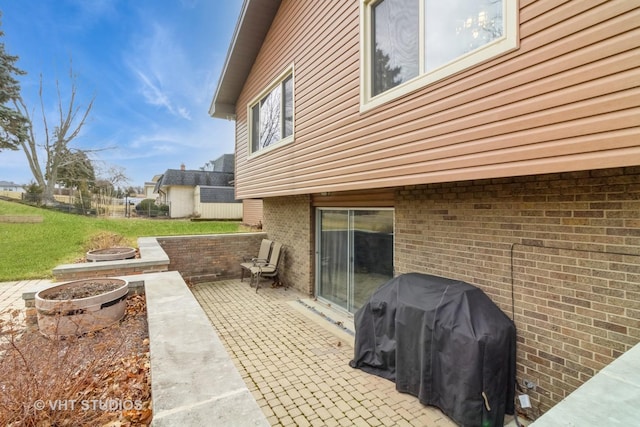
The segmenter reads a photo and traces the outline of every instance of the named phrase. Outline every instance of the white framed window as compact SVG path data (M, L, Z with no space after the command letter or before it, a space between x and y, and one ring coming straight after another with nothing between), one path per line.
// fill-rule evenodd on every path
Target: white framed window
M365 111L518 47L518 0L361 0L361 110Z
M248 104L249 144L250 155L264 152L282 144L293 141L294 135L294 79L293 66L291 66L275 79L270 85Z

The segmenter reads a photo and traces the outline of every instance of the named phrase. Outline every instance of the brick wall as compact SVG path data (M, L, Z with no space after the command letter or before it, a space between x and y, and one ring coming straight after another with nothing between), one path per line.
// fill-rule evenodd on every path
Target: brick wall
M313 243L312 211L309 195L298 196L269 198L263 200L263 229L268 235L270 239L283 243L285 251L283 271L281 278L288 285L310 295L313 291L313 272L312 265L314 244Z
M511 317L514 312L518 335L518 381L529 380L538 385L530 392L534 407L528 414L534 418L554 405L618 356L640 341L640 167L636 167L406 187L396 192L395 267L397 274L416 271L467 281L480 287Z
M179 271L187 283L197 283L207 281L240 278L241 274L240 264L244 256L257 256L261 240L267 237L265 233L236 233L232 234L226 234L191 236L158 237L157 240L170 259L169 271Z

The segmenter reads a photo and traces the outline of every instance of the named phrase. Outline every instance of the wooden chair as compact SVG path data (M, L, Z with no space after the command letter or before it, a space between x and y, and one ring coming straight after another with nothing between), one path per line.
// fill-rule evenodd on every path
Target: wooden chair
M274 242L269 259L268 264L261 264L250 267L251 279L251 284L255 279L256 283L256 294L260 286L260 281L262 277L274 278L274 281L277 280L279 269L283 255L282 243Z
M249 256L243 258L243 262L241 264L241 280L242 282L244 277L245 271L250 273L250 268L259 265L263 265L269 263L269 258L271 254L271 249L273 241L267 239L263 239L261 243L259 251L257 256L253 257Z

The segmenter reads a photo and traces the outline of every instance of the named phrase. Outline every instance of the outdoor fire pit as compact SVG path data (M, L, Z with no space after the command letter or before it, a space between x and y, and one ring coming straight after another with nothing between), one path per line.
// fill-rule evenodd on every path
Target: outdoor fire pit
M86 260L89 262L107 261L118 260L131 259L136 257L136 252L135 248L127 247L111 247L113 248L100 249L88 251L86 254Z
M85 279L69 282L44 289L35 294L35 304L37 312L38 325L41 333L51 337L77 335L101 329L114 323L123 318L126 306L126 299L128 292L128 280L116 278L97 278L95 279Z

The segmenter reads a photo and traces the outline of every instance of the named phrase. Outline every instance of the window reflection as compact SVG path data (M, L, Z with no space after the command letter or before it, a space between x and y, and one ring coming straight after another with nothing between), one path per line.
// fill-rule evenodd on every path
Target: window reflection
M280 140L280 109L281 97L280 88L278 87L264 98L260 103L260 148L265 148Z
M419 74L419 25L418 0L384 0L375 4L372 11L373 23L373 85L372 92L374 96L413 78Z
M435 69L502 36L503 32L502 7L502 1L488 0L446 1L438 0L425 0L425 73Z
M482 47L503 36L505 31L503 12L504 0L382 0L370 3L371 35L371 96L375 96L419 76L453 63L459 58Z

